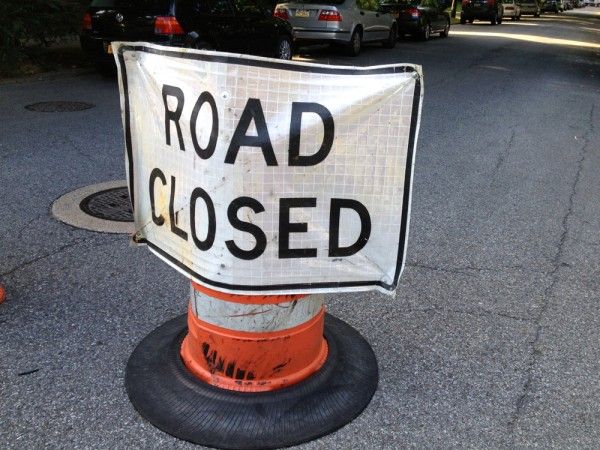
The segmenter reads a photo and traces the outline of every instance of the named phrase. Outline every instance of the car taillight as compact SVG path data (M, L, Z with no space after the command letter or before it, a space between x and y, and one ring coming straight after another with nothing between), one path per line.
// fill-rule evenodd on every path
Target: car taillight
M411 17L416 18L420 17L421 13L420 12L417 8L408 8L406 11Z
M487 0L487 5L490 7L494 7L495 3L495 0Z
M462 0L462 5L463 7L468 5L470 4L470 0Z
M86 31L92 30L92 17L90 13L86 13L83 18L81 26L82 30L88 30Z
M288 20L289 18L288 12L286 9L282 8L276 8L273 14L274 17L277 17L284 20Z
M320 21L324 21L341 22L342 18L341 14L337 11L333 10L322 10L320 13L318 20Z
M156 17L154 27L154 33L158 35L183 35L184 31L179 23L175 17L171 16L159 16L161 17Z

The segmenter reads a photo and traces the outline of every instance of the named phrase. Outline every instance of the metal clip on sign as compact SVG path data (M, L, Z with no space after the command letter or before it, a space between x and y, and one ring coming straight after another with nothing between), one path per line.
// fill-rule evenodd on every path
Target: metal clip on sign
M139 43L113 43L119 69L126 142L129 186L137 231L136 242L145 244L162 259L192 279L188 313L163 324L140 342L128 361L125 382L129 398L140 414L158 428L178 438L211 447L261 449L291 446L328 434L355 419L369 403L378 385L378 367L372 348L354 328L325 312L323 293L375 289L392 293L402 269L407 233L413 156L421 97L419 67L401 65L359 68L330 67L198 51L187 51ZM253 122L257 133L248 130ZM341 97L340 86L348 90Z

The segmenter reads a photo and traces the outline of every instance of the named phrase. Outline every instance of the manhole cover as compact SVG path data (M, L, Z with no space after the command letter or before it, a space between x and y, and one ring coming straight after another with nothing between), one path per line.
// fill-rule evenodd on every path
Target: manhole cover
M53 216L64 223L80 228L100 232L134 234L133 216L128 195L126 180L116 180L82 187L67 193L60 197L53 203L52 210Z
M80 206L81 210L90 215L101 219L122 222L133 222L133 217L127 187L118 187L116 188L108 189L94 193L88 196L81 201Z
M42 112L67 112L80 111L92 108L96 106L90 103L69 101L50 101L48 102L42 102L26 105L25 108L31 111Z

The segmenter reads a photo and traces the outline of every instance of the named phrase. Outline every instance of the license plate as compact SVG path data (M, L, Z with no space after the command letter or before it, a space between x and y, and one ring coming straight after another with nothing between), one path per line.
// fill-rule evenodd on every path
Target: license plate
M113 54L112 45L110 43L106 43L105 41L104 46L105 53L109 54Z
M307 10L297 10L295 14L296 17L299 17L306 18L310 17L310 12Z

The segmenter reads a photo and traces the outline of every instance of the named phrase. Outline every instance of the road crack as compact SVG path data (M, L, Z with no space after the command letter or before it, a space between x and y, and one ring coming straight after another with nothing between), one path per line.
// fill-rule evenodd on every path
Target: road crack
M531 393L533 377L533 370L538 363L541 352L539 345L540 338L543 326L541 322L550 305L549 299L552 295L558 282L559 271L568 265L562 261L566 242L569 232L569 222L572 215L585 161L589 148L589 137L594 131L594 113L595 107L593 103L589 115L589 128L582 138L583 144L579 151L580 155L577 161L577 169L572 183L565 213L562 218L561 225L562 230L552 262L552 270L548 273L551 278L550 283L544 291L542 303L537 314L534 319L535 330L533 338L529 343L531 350L531 355L526 371L526 379L521 393L517 399L514 412L508 424L512 437L512 443L515 447L515 430Z

